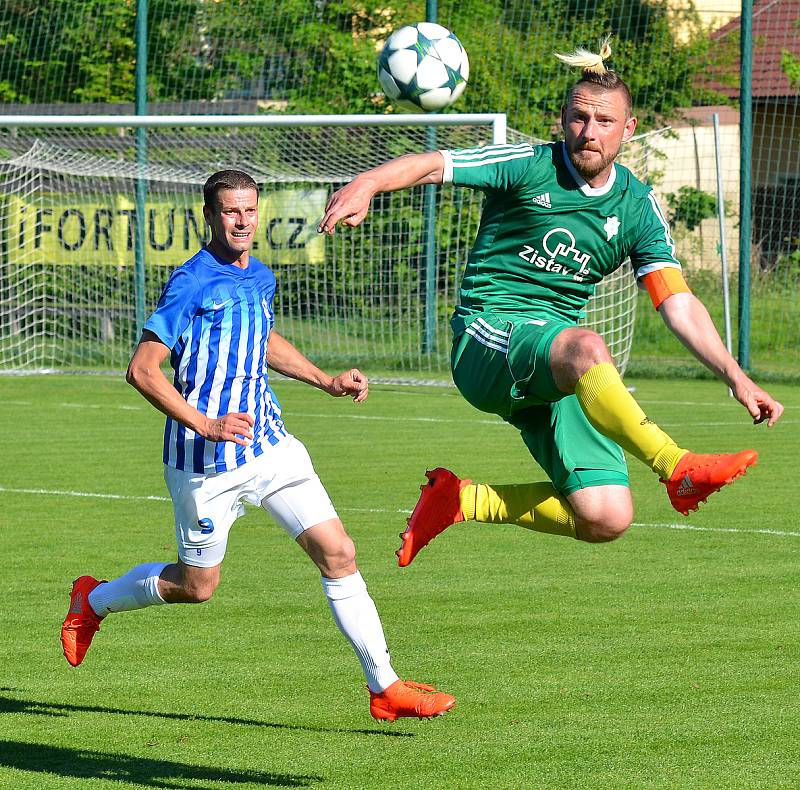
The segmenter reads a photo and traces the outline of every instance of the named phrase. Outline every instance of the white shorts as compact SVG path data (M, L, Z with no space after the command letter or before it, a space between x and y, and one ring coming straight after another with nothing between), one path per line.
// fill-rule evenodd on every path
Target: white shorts
M260 506L274 517L294 540L305 530L322 522L338 517L327 493L315 471L305 445L289 434L273 447L268 447L262 455L234 470L209 474L197 474L165 466L164 478L173 502L178 556L185 564L200 567L212 567L221 563L224 557L229 533L234 521L245 513L244 502Z

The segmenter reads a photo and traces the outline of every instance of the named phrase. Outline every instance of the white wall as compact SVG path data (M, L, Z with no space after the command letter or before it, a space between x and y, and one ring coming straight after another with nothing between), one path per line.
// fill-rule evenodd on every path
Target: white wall
M704 28L712 30L718 29L741 14L741 0L694 0L695 9ZM689 31L676 24L674 34L677 41L683 42L687 40ZM686 9L687 4L686 0L670 0L669 6L677 11Z

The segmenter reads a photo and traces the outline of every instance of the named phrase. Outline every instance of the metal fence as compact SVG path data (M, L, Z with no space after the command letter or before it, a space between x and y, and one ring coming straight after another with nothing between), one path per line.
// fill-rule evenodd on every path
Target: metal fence
M798 287L800 282L800 231L797 208L800 169L800 0L697 0L692 4L645 0L451 0L395 3L282 0L215 3L191 0L42 0L35 4L11 1L0 6L0 114L128 113L177 114L394 112L375 77L376 53L393 28L434 15L459 36L471 58L470 85L453 112L506 112L511 128L546 139L558 134L558 114L564 91L574 76L552 56L580 44L592 48L607 31L615 35L611 65L629 82L642 130L671 127L654 151L646 173L671 218L689 282L722 326L721 256L712 114L719 116L727 248L733 281L734 346L746 366L777 375L800 375ZM684 360L644 298L640 306L630 369Z

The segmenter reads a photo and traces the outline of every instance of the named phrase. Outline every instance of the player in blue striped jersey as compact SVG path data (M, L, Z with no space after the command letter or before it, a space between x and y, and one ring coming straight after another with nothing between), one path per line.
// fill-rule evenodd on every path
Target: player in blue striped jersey
M165 428L163 461L169 467L199 474L230 471L260 456L269 445L275 446L286 434L280 415L280 408L267 380L267 345L274 322L272 304L276 280L270 269L252 256L246 268L239 268L218 257L208 248L204 248L171 274L156 310L145 324L146 337L171 348L171 364L174 371L173 386L185 402L211 420L233 413L253 416L252 439L246 444L211 441L168 414Z
M194 603L208 600L218 585L230 527L244 511L244 502L262 506L297 542L320 569L323 587L336 623L360 659L370 693L370 712L376 718L390 720L405 716L428 717L442 714L456 703L454 698L427 685L400 680L392 667L379 616L355 563L355 549L313 467L304 445L286 431L277 398L268 384L268 368L337 396L351 396L357 404L368 397L368 378L355 368L334 377L324 373L274 330L275 278L270 268L249 254L258 225L258 188L250 175L229 169L212 175L204 186L204 216L211 229L211 242L171 274L129 365L127 380L166 416L163 455L166 483L173 501L179 558L176 563L142 563L111 583L84 575L75 581L61 635L65 656L74 667L81 663L102 619L108 614L168 603ZM159 367L168 358L175 374L171 384Z

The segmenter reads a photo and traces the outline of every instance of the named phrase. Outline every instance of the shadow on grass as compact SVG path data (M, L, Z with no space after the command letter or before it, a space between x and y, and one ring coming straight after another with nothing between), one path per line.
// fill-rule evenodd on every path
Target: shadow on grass
M289 724L234 717L210 716L194 714L122 709L100 706L67 704L43 702L0 696L0 714L9 713L56 716L67 716L71 713L99 713L132 716L146 716L174 720L215 722L249 726L311 732L374 735L390 737L415 737L413 733L392 731L377 729L354 729L332 728ZM12 689L0 689L7 692Z
M312 784L323 781L323 777L286 774L258 771L223 769L109 753L62 748L32 743L0 740L0 766L26 771L54 774L64 777L87 779L101 779L117 782L124 782L145 787L170 788L189 788L187 782L204 781L240 784L249 783L278 787L307 787Z

